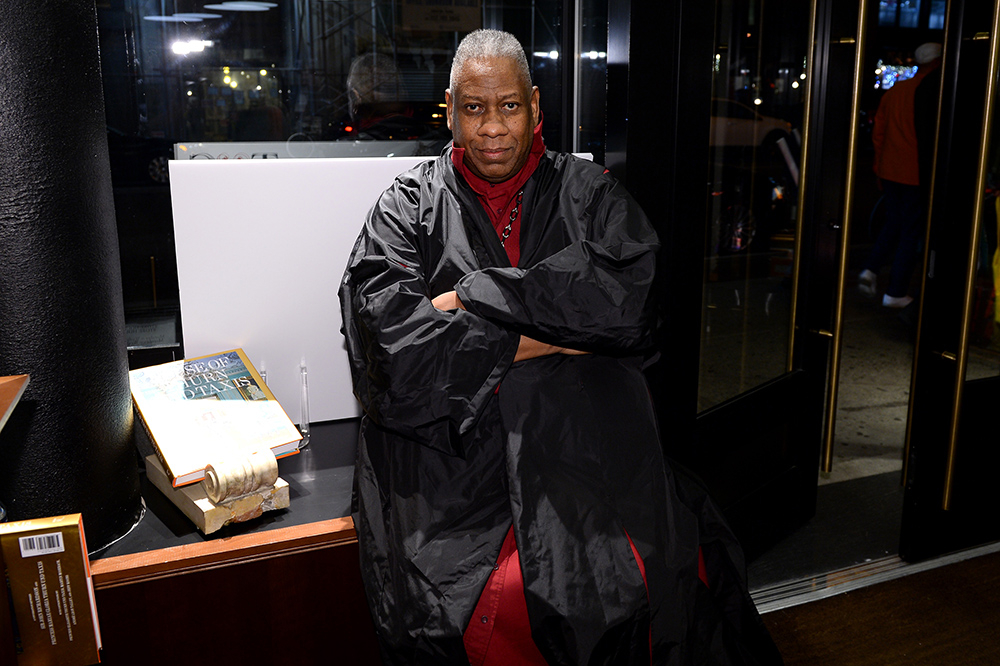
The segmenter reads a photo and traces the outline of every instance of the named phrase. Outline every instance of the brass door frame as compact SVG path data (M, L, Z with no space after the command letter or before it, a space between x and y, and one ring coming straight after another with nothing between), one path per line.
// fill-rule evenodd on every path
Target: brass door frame
M971 320L976 268L976 252L982 221L987 170L987 162L989 158L993 111L995 106L996 83L1000 50L1000 41L996 38L1000 30L1000 0L994 2L993 19L990 34L990 52L980 145L977 164L976 199L971 228L963 297L962 315L957 349L955 353L956 373L952 404L944 488L942 498L942 509L947 511L951 508L960 415L966 377L969 347L968 339Z
M934 207L934 196L940 134L940 123L946 78L942 75L938 92L938 102L935 116L937 120L934 137L934 152L930 171L931 175L927 206L922 265L927 266L930 243L931 213ZM905 488L909 475L909 464L914 410L913 406L918 373L919 355L914 353L912 362L910 388L905 429L902 475L901 483ZM942 46L942 67L948 48L948 39L952 17L952 2L947 3L944 27L945 40ZM914 349L920 349L922 327L918 325L914 343ZM923 321L924 303L922 297L918 303L917 322ZM920 293L924 294L926 290L927 274L926 270L922 271Z
M832 329L829 334L832 338L830 368L828 375L827 396L821 458L821 471L825 473L832 471L832 465L842 344L844 298L849 252L850 222L853 211L854 181L857 159L857 144L863 76L863 65L869 18L868 0L860 0L856 37L836 40L840 44L856 44L852 100L850 116L851 124L849 132L847 172L844 193L844 204L840 226L840 238Z
M811 128L812 120L812 105L814 89L816 36L818 17L818 0L812 0L810 6L808 59L806 65L806 80L805 101L803 109L802 138L800 148L800 169L799 173L794 250L792 270L792 286L786 371L791 373L794 369L794 355L797 324L801 260L803 245L802 241L806 203L806 190L810 173L808 156L811 148L812 138Z
M1000 41L996 38L1000 30L1000 0L995 0L991 29L988 34L980 33L970 39L989 39L991 43L979 149L977 156L976 179L976 198L969 235L969 248L966 262L958 343L956 351L944 350L939 355L955 364L955 375L949 414L948 439L941 507L945 511L951 510L962 403L967 373L969 347L968 340L972 317L978 240L981 230L988 164L993 115L996 105L997 76L1000 69ZM927 212L924 265L927 265L934 206L935 177L938 157L937 148L946 77L942 76L938 108L938 127L935 134L935 153L933 157L932 176ZM918 357L915 353L911 381L910 400L907 417L903 464L903 485L909 480L909 464L912 447L913 402L916 392ZM949 28L952 17L952 3L948 4L945 22L946 41L943 46L942 58L947 61ZM923 323L924 307L922 300L918 312L918 321ZM918 328L915 347L920 348L922 325ZM922 276L921 293L925 292L927 277L926 270Z

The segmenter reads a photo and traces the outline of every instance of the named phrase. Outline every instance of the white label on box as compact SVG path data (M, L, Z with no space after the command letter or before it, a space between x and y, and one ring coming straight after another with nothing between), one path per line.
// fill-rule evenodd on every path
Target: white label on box
M62 534L58 532L54 533L22 537L19 538L19 544L22 558L51 554L65 551Z

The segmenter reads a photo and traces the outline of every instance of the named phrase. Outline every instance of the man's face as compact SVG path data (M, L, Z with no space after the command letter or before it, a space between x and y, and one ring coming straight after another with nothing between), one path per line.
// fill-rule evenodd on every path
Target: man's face
M539 115L539 93L537 87L529 88L520 76L516 63L508 58L490 58L469 60L455 76L455 87L446 91L448 127L452 130L455 145L466 149L464 163L478 176L491 183L503 182L516 174L527 161Z

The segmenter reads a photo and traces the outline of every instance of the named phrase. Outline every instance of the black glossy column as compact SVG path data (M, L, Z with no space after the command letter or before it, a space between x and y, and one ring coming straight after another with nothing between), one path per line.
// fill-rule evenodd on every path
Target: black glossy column
M0 375L29 373L31 382L0 436L0 498L12 521L82 511L90 551L97 550L129 531L141 514L136 457L131 439L133 422L128 381L120 270L106 134L94 0L3 0L0 4Z

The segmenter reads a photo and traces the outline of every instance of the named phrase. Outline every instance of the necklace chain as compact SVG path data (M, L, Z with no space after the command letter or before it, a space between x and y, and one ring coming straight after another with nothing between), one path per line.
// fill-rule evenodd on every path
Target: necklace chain
M505 242L511 234L513 224L517 219L524 191L523 188L517 193L515 203L510 213L509 221L507 223L502 233L500 241L502 247L505 246Z

